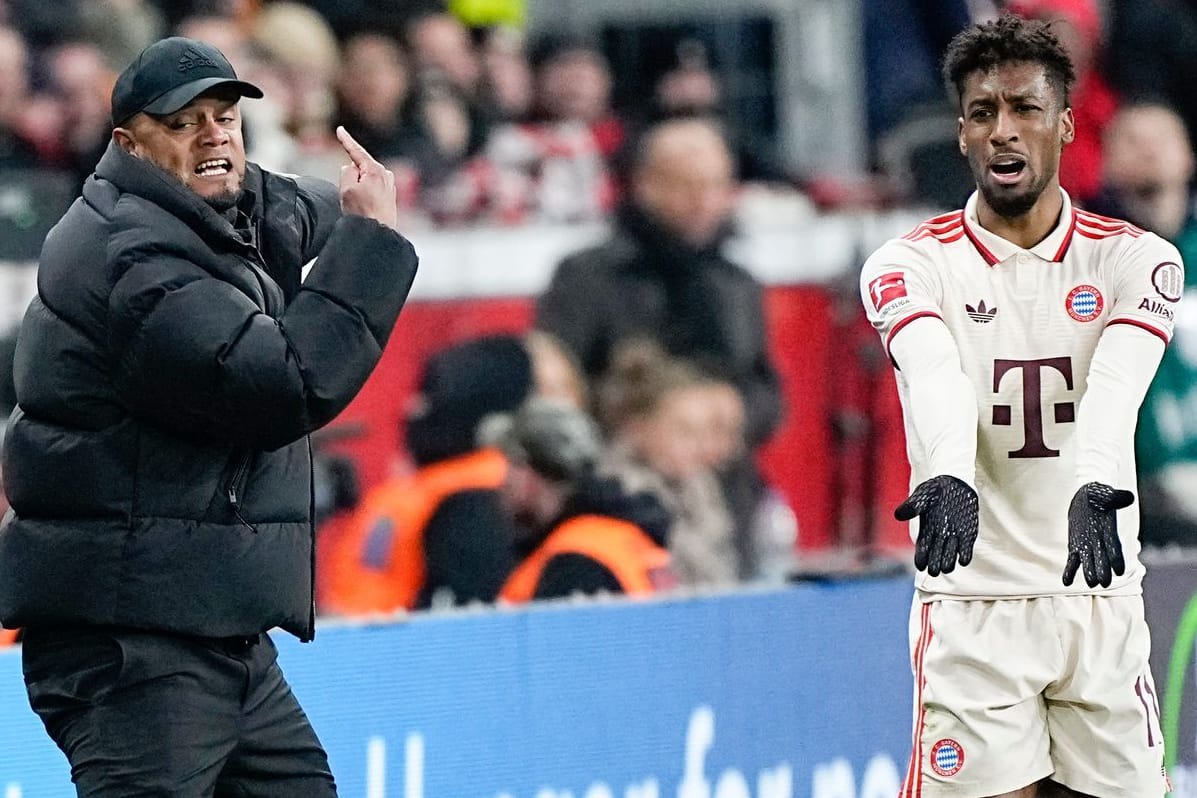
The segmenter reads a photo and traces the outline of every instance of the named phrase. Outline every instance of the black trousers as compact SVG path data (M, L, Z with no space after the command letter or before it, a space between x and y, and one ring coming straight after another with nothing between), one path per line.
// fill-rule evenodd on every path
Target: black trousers
M24 675L30 704L69 761L79 797L171 796L181 798L278 798L337 796L326 753L278 667L275 646L267 635L230 639L191 638L117 629L83 628L26 629L22 643Z

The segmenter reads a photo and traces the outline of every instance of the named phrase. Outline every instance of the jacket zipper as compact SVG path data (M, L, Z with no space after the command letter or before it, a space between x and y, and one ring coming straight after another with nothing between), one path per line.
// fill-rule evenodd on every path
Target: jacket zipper
M242 516L240 509L241 496L238 492L244 487L243 483L248 473L248 468L253 455L247 451L241 458L230 482L227 491L227 497L236 517L244 525L256 534L258 530Z

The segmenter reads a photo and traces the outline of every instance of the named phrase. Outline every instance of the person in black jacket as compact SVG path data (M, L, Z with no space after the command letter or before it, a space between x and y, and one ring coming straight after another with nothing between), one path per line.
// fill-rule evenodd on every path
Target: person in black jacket
M732 217L735 167L726 140L716 125L700 119L672 119L649 128L633 148L628 200L617 214L615 233L609 241L567 257L558 265L547 290L539 297L535 325L555 335L574 351L591 381L601 381L617 352L630 341L649 339L673 356L686 359L710 377L735 387L719 416L718 427L743 429L742 451L720 463L720 474L740 535L746 577L753 571L747 534L763 489L750 455L774 433L782 415L781 384L768 352L762 287L750 273L723 255Z
M172 37L152 44L119 76L112 93L113 139L77 201L47 236L40 261L38 293L25 315L15 356L16 408L3 446L5 485L13 510L0 530L0 623L24 627L23 668L31 705L70 761L79 796L173 795L331 796L337 793L326 755L276 663L275 647L265 632L277 626L307 641L313 638L314 523L309 435L345 408L376 365L414 278L418 258L397 230L393 177L343 130L337 133L352 163L342 168L340 189L322 181L270 173L245 160L238 100L263 94L238 78L221 52L198 41Z

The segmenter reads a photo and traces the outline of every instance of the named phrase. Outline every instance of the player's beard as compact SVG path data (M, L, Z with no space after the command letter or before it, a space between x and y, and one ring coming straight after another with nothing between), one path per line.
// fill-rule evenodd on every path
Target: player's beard
M986 202L993 211L1003 218L1011 219L1020 217L1028 213L1034 206L1043 190L1043 186L1037 186L1015 193L1007 193L996 190L985 182L979 187Z
M989 207L998 215L1007 219L1014 219L1026 215L1035 205L1055 174L1056 170L1040 174L1031 172L1028 183L1025 187L1007 187L993 184L988 178L988 167L978 164L973 168L977 186ZM1026 169L1031 171L1032 166L1028 163Z

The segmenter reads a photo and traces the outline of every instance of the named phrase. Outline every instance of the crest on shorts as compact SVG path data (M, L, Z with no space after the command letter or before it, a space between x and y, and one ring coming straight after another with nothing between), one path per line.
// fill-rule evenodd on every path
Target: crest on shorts
M938 741L931 747L930 756L930 763L933 770L937 775L947 777L953 776L960 772L964 763L964 752L962 746L954 740L945 738Z
M1092 321L1099 316L1104 307L1104 299L1100 291L1092 285L1078 285L1069 292L1065 305L1067 312L1072 319L1082 322Z

